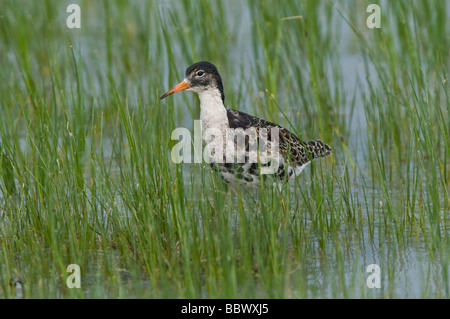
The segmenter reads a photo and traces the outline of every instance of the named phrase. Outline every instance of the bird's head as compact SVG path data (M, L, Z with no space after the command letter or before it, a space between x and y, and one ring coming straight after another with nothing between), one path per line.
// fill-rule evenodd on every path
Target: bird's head
M204 61L203 62L199 62L192 65L187 68L184 80L160 97L161 100L179 91L186 90L195 92L199 94L209 91L218 91L221 95L222 101L224 101L224 96L222 82L221 78L216 67L211 63Z

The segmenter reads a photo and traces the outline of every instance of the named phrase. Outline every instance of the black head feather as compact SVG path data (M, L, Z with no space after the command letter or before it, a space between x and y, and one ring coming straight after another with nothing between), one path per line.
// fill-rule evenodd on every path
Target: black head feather
M200 88L216 87L220 91L223 102L225 98L223 90L222 80L218 71L215 65L209 62L205 61L201 61L194 64L190 66L186 69L186 77L190 82L192 88Z

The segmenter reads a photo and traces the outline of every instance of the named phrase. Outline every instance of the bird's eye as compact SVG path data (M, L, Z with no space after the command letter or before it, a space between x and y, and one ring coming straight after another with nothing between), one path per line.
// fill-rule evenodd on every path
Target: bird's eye
M196 75L201 77L202 76L204 75L204 72L200 70L201 71L197 71Z

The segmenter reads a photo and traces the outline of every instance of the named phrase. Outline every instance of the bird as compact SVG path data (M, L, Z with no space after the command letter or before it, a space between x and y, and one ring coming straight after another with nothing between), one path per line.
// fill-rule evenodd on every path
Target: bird
M215 172L219 173L224 182L233 186L241 185L252 187L258 187L262 181L275 185L279 185L299 175L312 160L331 155L331 147L324 143L320 139L304 142L294 134L282 126L237 110L225 108L225 97L222 80L217 68L213 63L202 61L193 64L186 69L185 78L178 84L161 96L161 100L179 91L192 91L198 94L200 102L200 118L203 141L208 147L208 155L206 159ZM262 152L261 147L266 148Z

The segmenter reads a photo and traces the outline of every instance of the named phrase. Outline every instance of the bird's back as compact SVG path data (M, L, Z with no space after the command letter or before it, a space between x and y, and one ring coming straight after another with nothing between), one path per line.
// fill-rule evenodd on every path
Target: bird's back
M311 140L307 142L304 142L291 132L285 128L279 125L237 110L226 109L230 128L234 129L238 128L247 129L253 127L259 132L262 129L267 130L270 138L270 128L278 128L279 132L279 145L282 155L288 158L292 164L302 165L307 163L311 160L317 158L331 155L331 147L320 140Z

